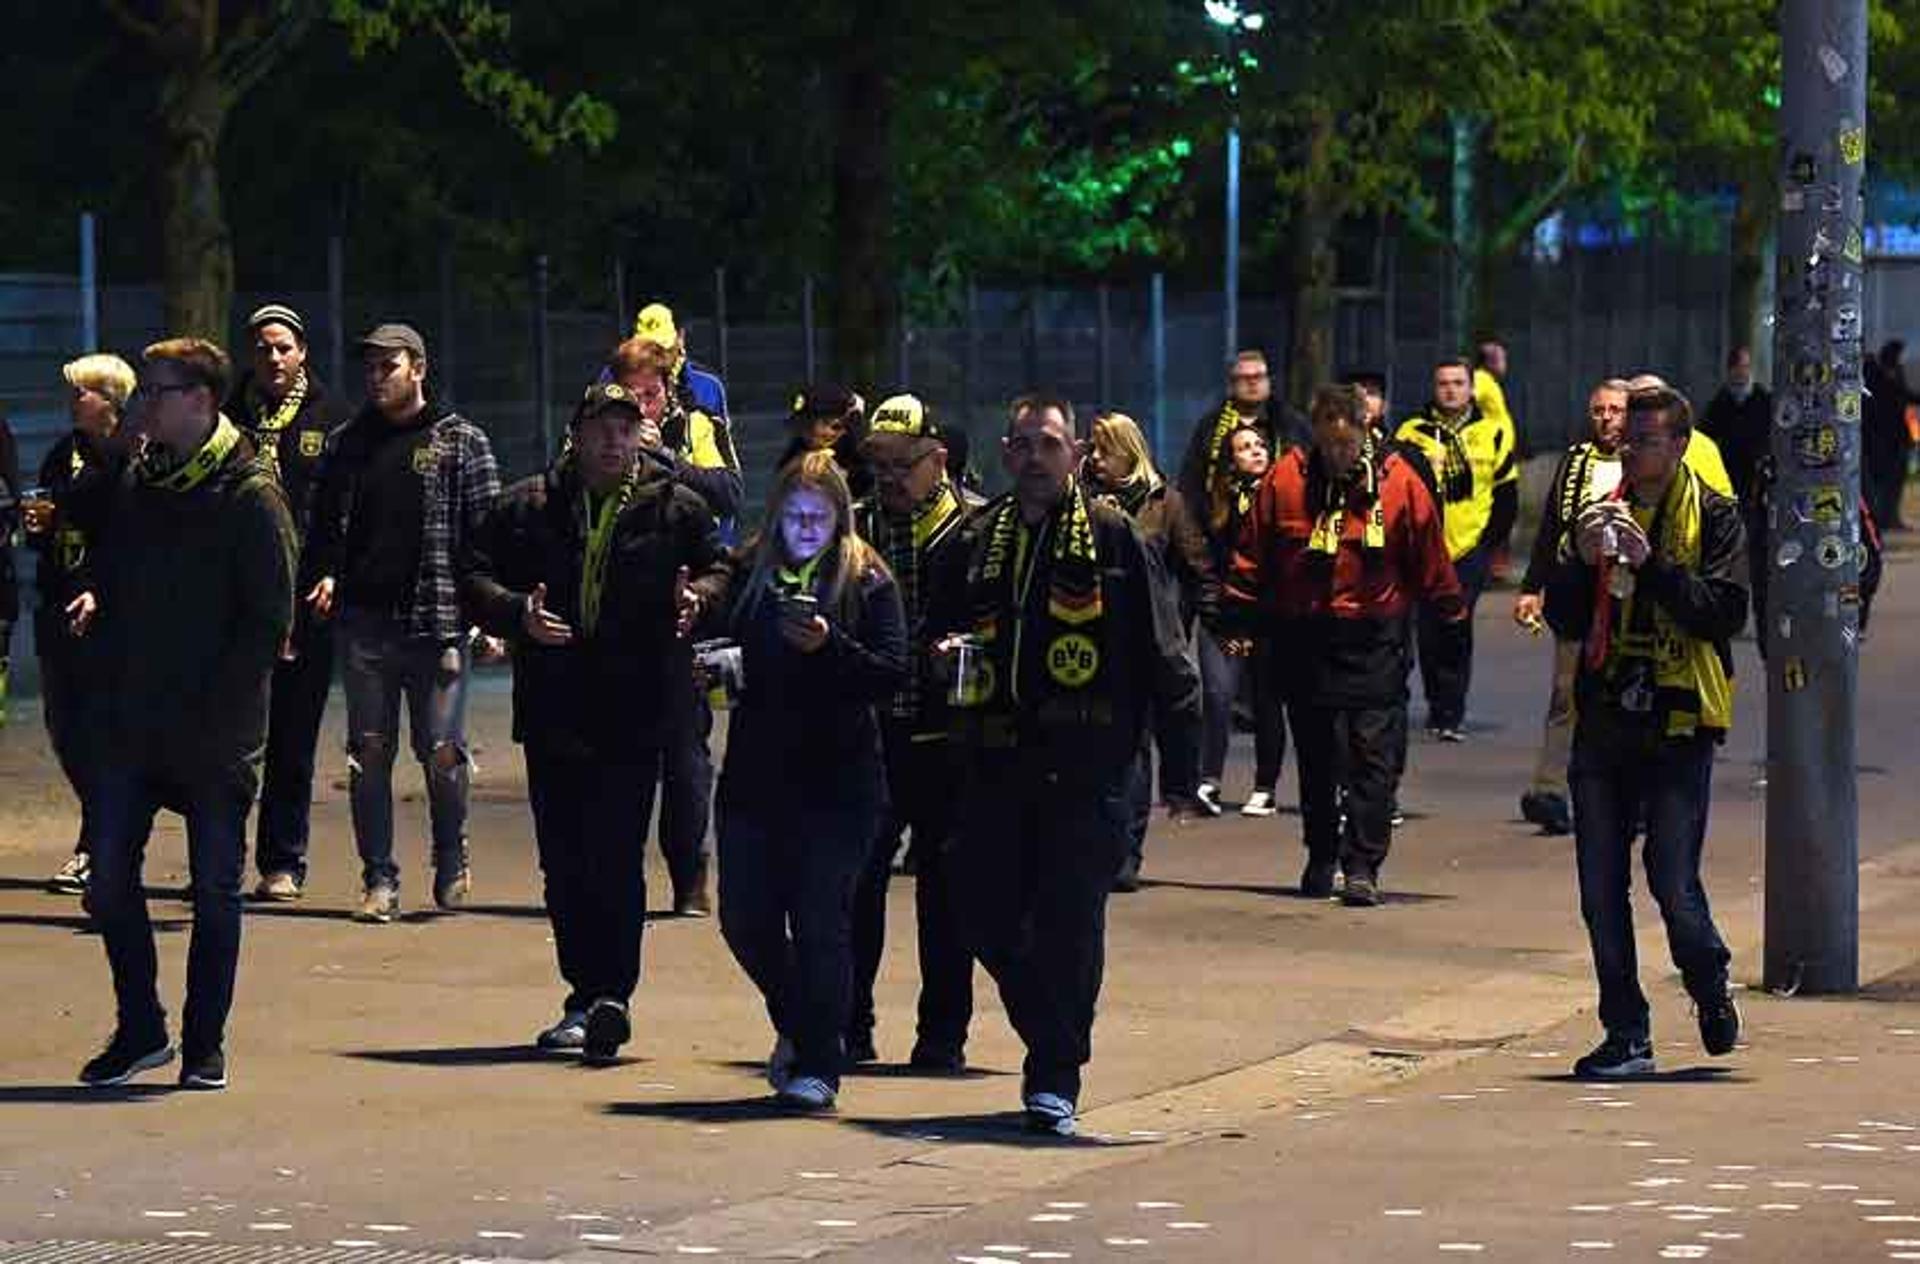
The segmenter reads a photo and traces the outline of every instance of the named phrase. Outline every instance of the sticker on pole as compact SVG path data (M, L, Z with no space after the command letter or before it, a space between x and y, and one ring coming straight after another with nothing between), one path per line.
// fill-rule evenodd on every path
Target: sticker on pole
M1780 545L1776 555L1776 563L1779 569L1784 569L1790 567L1798 561L1803 551L1803 546L1797 540L1787 540Z
M1805 498L1808 505L1808 520L1824 525L1837 525L1844 519L1845 496L1841 486L1823 485L1812 488Z
M1797 692L1805 688L1807 681L1806 671L1802 660L1796 657L1786 659L1783 669L1783 684L1786 692Z
M1836 343L1854 341L1861 337L1861 315L1859 305L1852 303L1846 303L1837 307L1831 327L1831 340Z
M1837 569L1847 562L1851 554L1846 542L1836 535L1829 535L1821 539L1816 546L1816 557L1821 567L1830 570Z
M1861 593L1859 584L1841 584L1836 592L1841 606L1849 608L1858 608L1861 603Z
M1817 180L1818 170L1816 161L1812 154L1797 151L1791 158L1789 164L1789 179L1799 185L1811 185Z
M1859 423L1862 411L1862 393L1856 390L1839 391L1835 398L1836 414L1839 421L1849 424Z
M1845 57L1830 45L1822 44L1818 50L1818 57L1824 72L1830 83L1837 84L1847 76L1849 65Z
M1824 357L1810 357L1794 361L1790 369L1791 381L1795 386L1807 389L1822 387L1832 379L1833 368Z
M1864 161L1866 146L1864 127L1845 121L1838 134L1839 150L1842 162L1849 167L1860 166Z
M1793 452L1797 461L1803 468L1825 468L1837 463L1840 453L1839 435L1832 426L1800 426L1792 435Z

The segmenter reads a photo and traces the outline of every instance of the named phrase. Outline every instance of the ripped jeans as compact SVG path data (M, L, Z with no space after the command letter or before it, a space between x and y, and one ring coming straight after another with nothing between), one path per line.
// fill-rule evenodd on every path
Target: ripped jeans
M451 875L467 863L466 824L471 768L463 729L469 665L466 646L407 636L399 620L387 613L346 608L340 622L346 704L351 816L366 887L384 884L399 888L399 869L394 857L392 771L398 740L401 697L407 704L410 746L425 775L435 869Z

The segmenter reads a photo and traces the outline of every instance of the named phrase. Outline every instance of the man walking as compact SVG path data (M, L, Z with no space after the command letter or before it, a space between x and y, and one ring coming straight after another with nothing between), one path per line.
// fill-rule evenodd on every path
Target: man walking
M270 303L247 317L253 363L227 400L226 413L250 439L263 460L277 474L293 520L297 546L295 627L275 663L259 818L256 825L255 861L260 876L254 897L277 902L299 899L305 883L315 753L333 672L334 652L332 623L313 612L320 595L309 542L315 518L314 510L335 431L343 419L329 391L308 369L306 333L302 317L290 307Z
M948 474L943 432L924 402L910 394L882 401L874 413L863 449L875 477L877 502L861 532L888 563L899 588L908 629L909 664L906 680L880 712L889 794L888 812L855 896L853 930L855 985L845 1046L848 1063L875 1061L873 990L884 946L886 901L893 859L903 833L911 836L920 977L917 1036L908 1064L924 1071L956 1073L965 1068L964 1048L972 1013L973 962L957 926L950 892L951 838L956 807L958 766L949 737L949 713L943 692L932 676L925 630L936 574L964 567L971 540L966 507Z
M1740 512L1732 500L1710 489L1682 460L1692 431L1690 406L1678 392L1661 387L1634 391L1628 401L1622 484L1613 495L1585 508L1575 525L1575 550L1555 571L1546 610L1560 635L1583 639L1576 689L1577 713L1570 772L1581 905L1594 959L1605 1040L1575 1064L1577 1075L1607 1078L1646 1073L1654 1069L1648 1003L1640 987L1629 891L1632 843L1644 820L1646 880L1665 922L1671 955L1695 1004L1703 1044L1710 1055L1728 1054L1738 1041L1739 1017L1727 985L1730 954L1714 924L1699 871L1709 812L1713 753L1732 725L1731 639L1746 621L1747 593L1735 577L1742 548Z
M548 470L511 486L475 537L466 569L466 592L484 628L514 643L514 737L523 747L548 912L561 973L569 988L559 1021L535 1038L539 1048L582 1051L589 1062L610 1062L631 1033L628 1005L639 978L645 904L644 837L653 802L661 744L670 731L673 699L690 686L693 658L677 624L723 603L727 578L716 525L704 502L641 453L644 414L639 401L617 382L590 387L573 423L571 451Z
M1075 441L1071 406L1058 398L1031 395L1014 402L1002 449L1014 490L985 507L962 574L940 580L930 628L968 639L942 639L942 647L970 658L959 686L970 704L957 716L965 757L953 877L965 932L999 987L1009 1018L1026 1046L1022 1093L1029 1126L1044 1133L1071 1134L1104 963L1104 916L1110 888L1128 848L1123 791L1132 761L1153 718L1193 725L1200 693L1172 588L1156 574L1157 564L1123 511L1093 499L1074 479L1085 446Z
M1398 439L1418 449L1430 464L1441 498L1447 547L1466 602L1468 618L1455 620L1422 606L1417 617L1418 659L1428 706L1427 728L1434 737L1448 742L1462 742L1473 660L1472 611L1489 579L1494 555L1505 547L1518 511L1518 469L1514 429L1504 412L1489 417L1475 401L1473 377L1464 359L1443 360L1433 371L1433 397L1424 413L1410 418L1399 427Z
M180 1083L213 1090L227 1085L224 1036L238 966L246 818L253 802L266 735L269 677L292 618L294 549L292 522L276 480L239 429L218 411L230 379L228 358L220 348L197 338L155 343L144 351L132 422L148 443L132 477L119 487L98 557L102 687L88 694L88 706L99 708L100 759L86 780L92 807L90 906L103 936L116 992L117 1022L111 1042L80 1073L87 1085L112 1086L174 1057L158 992L155 944L140 876L153 816L163 803L185 815L194 924L188 956Z
M463 724L469 662L456 566L499 493L495 459L483 430L436 400L427 389L428 362L423 338L408 324L382 324L360 340L368 404L340 432L315 531L317 582L312 609L323 618L339 603L347 710L351 816L363 871L364 895L354 917L361 922L388 923L399 913L399 868L394 858L392 776L402 699L407 703L411 747L425 774L432 835L434 900L444 909L460 908L471 895L466 833L470 767Z
M1446 552L1440 516L1424 484L1398 454L1375 450L1362 391L1349 385L1318 389L1312 402L1312 448L1286 453L1261 484L1230 571L1226 595L1239 620L1261 620L1263 633L1288 649L1282 686L1294 725L1307 861L1300 883L1302 895L1323 899L1334 892L1336 866L1345 876L1343 902L1362 908L1380 903L1379 874L1390 847L1401 721L1405 706L1406 610L1420 602L1442 619L1464 619L1465 604Z

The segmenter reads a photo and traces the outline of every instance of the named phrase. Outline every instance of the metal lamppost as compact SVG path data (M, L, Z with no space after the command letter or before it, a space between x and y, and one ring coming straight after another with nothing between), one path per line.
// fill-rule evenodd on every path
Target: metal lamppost
M1208 19L1225 31L1227 43L1226 82L1231 111L1226 139L1224 338L1225 344L1225 362L1230 365L1239 349L1238 322L1239 261L1240 144L1237 86L1239 64L1235 40L1241 31L1253 33L1263 29L1265 15L1245 9L1235 0L1205 0L1204 6Z

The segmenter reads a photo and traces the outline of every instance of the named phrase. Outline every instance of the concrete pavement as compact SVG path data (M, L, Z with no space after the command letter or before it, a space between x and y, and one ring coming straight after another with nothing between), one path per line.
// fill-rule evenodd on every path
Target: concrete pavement
M1706 1245L1717 1258L1878 1258L1860 1232L1920 1197L1913 1138L1876 1125L1917 1124L1909 1093L1920 1010L1906 967L1920 951L1909 910L1920 910L1920 771L1909 684L1920 661L1920 569L1895 561L1864 659L1860 751L1868 967L1890 978L1872 1000L1837 1004L1748 999L1753 1048L1711 1065L1723 1073L1599 1092L1554 1080L1592 1040L1591 991L1566 840L1543 839L1515 819L1548 678L1547 647L1510 629L1500 594L1483 605L1472 742L1416 746L1383 910L1357 911L1291 897L1300 862L1296 815L1155 830L1143 893L1113 902L1107 983L1087 1090L1088 1143L1033 1143L1010 1128L1020 1054L983 976L968 1079L923 1081L890 1066L849 1078L835 1119L773 1117L756 1073L772 1037L711 921L654 921L630 1061L602 1072L544 1059L524 1047L558 1002L516 757L504 740L504 691L490 683L473 707L482 771L473 814L479 909L370 929L345 920L357 882L340 791L336 703L316 820L315 882L305 904L249 916L228 1093L201 1097L151 1088L101 1096L70 1085L112 1021L103 955L71 901L35 889L57 861L72 820L34 725L17 720L0 740L0 983L16 1001L0 1041L0 1240L78 1239L245 1245L366 1243L463 1257L709 1253L712 1257L983 1258L1423 1258L1442 1251L1553 1259L1606 1239L1616 1254ZM1743 644L1741 728L1720 760L1708 885L1745 981L1755 982L1760 889L1758 675ZM901 881L880 997L882 1056L903 1058L912 1036L911 891ZM1773 1180L1808 1180L1820 1199L1742 1191L1643 1186L1641 1152L1707 1166L1750 1164ZM1669 1067L1701 1062L1654 924L1641 951ZM184 907L161 899L163 980L177 997L185 944ZM425 896L422 803L402 804L410 908ZM163 824L148 875L159 888L182 881L179 829ZM1835 1132L1859 1132L1877 1151L1803 1149ZM1686 1201L1735 1213L1663 1210Z

